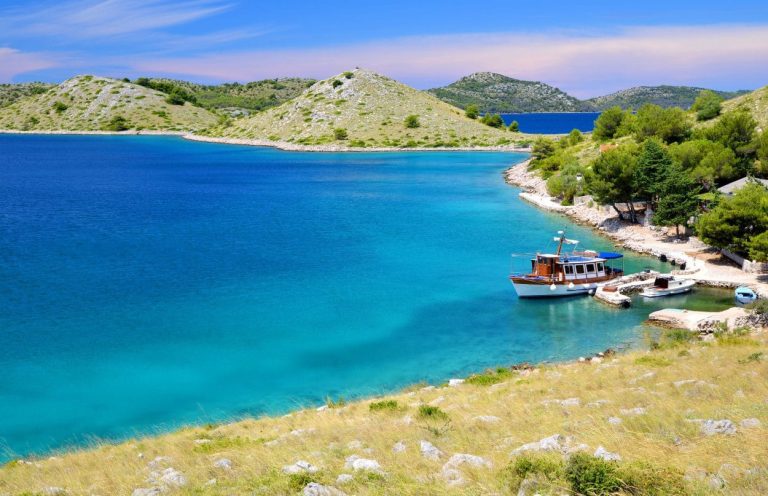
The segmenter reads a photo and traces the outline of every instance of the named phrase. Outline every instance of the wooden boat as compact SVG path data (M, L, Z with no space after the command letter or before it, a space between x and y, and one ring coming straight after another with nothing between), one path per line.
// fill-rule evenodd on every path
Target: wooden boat
M571 296L592 293L598 288L622 276L624 270L609 266L609 260L621 259L623 255L611 252L597 252L590 250L576 251L575 247L579 241L567 239L563 231L559 231L554 240L558 243L556 252L551 254L537 254L535 258L531 259L531 272L527 274L512 274L509 278L519 298L541 298ZM574 251L568 253L563 253L563 245L574 245Z
M678 279L671 275L663 275L655 278L654 283L652 287L646 288L642 291L641 295L645 297L659 297L679 294L687 292L691 290L695 284L695 281L688 279Z
M742 286L735 289L735 298L738 303L744 305L754 302L758 299L758 295L751 289L748 287Z

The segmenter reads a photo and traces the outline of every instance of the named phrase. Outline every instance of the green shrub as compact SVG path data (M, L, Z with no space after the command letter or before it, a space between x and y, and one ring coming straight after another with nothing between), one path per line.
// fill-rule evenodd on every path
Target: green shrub
M470 118L471 119L476 119L479 115L479 111L478 106L474 104L471 104L466 107L465 112L466 117Z
M419 116L414 114L412 114L407 116L404 120L404 124L406 128L419 128L420 126Z
M749 355L745 358L741 360L740 359L738 363L745 364L753 362L758 362L762 360L764 354L761 352L757 352Z
M398 409L398 402L395 400L381 400L383 401L373 402L369 404L369 410L373 412L382 411L393 411Z
M494 370L488 370L480 374L474 374L467 378L465 382L469 384L483 386L487 386L499 383L509 378L513 374L508 368L498 368Z
M185 99L178 93L174 92L170 94L165 98L165 102L172 105L184 105L185 101Z
M348 137L348 133L346 129L342 128L337 128L335 129L334 130L334 138L337 140L346 140Z
M343 396L339 396L337 400L334 400L331 396L327 396L325 402L326 400L326 406L329 408L340 408L346 405L346 402Z
M105 125L105 130L112 131L121 131L125 130L130 129L130 123L122 116L116 115Z
M665 367L671 365L672 363L671 361L662 357L649 355L635 359L634 363L638 365L644 365L654 367Z
M53 105L52 107L54 111L58 114L62 113L68 109L67 105L59 101L56 101Z
M635 462L621 465L619 471L623 492L640 496L680 496L688 494L684 481L682 473L672 468L654 466L645 462Z
M343 82L339 80L335 79L334 79L331 84L333 88L336 88L344 84L343 83Z
M525 454L515 458L510 465L510 469L520 480L524 480L530 475L538 475L543 476L551 480L561 478L564 474L564 468L562 460L558 455L554 456L550 456L539 454Z
M343 76L347 79L352 79L354 75L354 73L350 71L345 71L343 74Z
M448 414L436 406L426 405L421 405L419 408L418 416L423 419L428 420L439 420L444 421L449 419Z
M583 453L574 453L569 459L565 471L565 477L575 493L587 495L605 495L617 493L622 487L622 482L615 462L611 462Z

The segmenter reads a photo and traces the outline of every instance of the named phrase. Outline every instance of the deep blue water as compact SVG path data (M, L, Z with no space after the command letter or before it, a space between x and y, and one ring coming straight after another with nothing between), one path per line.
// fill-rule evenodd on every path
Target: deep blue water
M524 113L502 114L503 121L508 125L514 120L518 121L520 132L542 134L557 134L568 133L574 129L578 129L583 132L591 132L594 127L594 122L600 114L599 112L583 112L581 113Z
M0 438L7 449L19 455L80 443L92 436L116 438L189 423L281 412L302 405L320 404L326 396L350 398L393 390L422 380L436 382L495 365L519 362L566 359L640 339L641 323L653 307L640 304L630 310L612 310L586 297L559 301L518 301L506 277L510 269L525 270L528 257L509 257L543 248L559 228L593 248L610 247L589 231L520 202L515 189L505 185L500 172L525 156L499 153L432 152L343 154L291 153L268 149L197 143L166 137L0 136ZM629 256L627 270L659 265L655 260ZM712 303L713 293L687 299Z

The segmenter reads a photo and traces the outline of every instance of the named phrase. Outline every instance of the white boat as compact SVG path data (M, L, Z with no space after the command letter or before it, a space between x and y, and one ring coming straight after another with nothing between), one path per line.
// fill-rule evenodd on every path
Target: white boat
M554 239L558 244L556 252L549 254L538 254L531 261L532 272L525 274L513 274L509 277L519 298L542 298L570 296L592 293L598 288L622 276L624 270L608 266L608 261L622 258L621 254L612 252L578 251L574 250L569 253L562 253L563 245L578 245L578 241L565 238L564 232L560 230Z
M735 289L735 298L737 303L745 305L753 302L758 299L758 295L751 289L747 287L743 286Z
M659 297L679 294L687 292L691 290L695 284L695 280L685 279L678 279L671 275L657 276L652 287L646 288L642 291L641 295L645 297Z

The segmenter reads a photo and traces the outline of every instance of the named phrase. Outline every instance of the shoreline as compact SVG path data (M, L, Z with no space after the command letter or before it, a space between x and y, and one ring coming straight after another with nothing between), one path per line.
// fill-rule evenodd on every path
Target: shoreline
M377 152L418 152L422 151L445 152L455 151L460 152L472 151L477 152L499 152L530 153L531 147L517 147L513 145L494 145L483 147L364 147L353 147L341 145L304 145L281 141L274 141L262 139L233 138L206 136L183 131L132 130L120 131L77 131L67 130L29 131L0 129L0 134L39 135L81 135L126 136L169 136L180 137L186 140L219 144L261 147L267 147L287 151L310 152L347 152L354 153Z
M734 288L743 285L751 286L762 298L768 298L768 284L760 281L757 274L748 273L729 263L723 263L719 252L692 236L683 241L668 235L665 229L620 221L611 207L596 208L585 205L571 206L563 206L546 192L546 181L534 172L527 171L531 159L514 165L503 172L506 184L523 189L519 194L520 198L539 208L564 215L577 223L591 228L598 234L609 239L617 245L637 253L658 257L665 255L668 259L686 263L686 270L674 272L680 277L695 280L698 284L714 287Z

